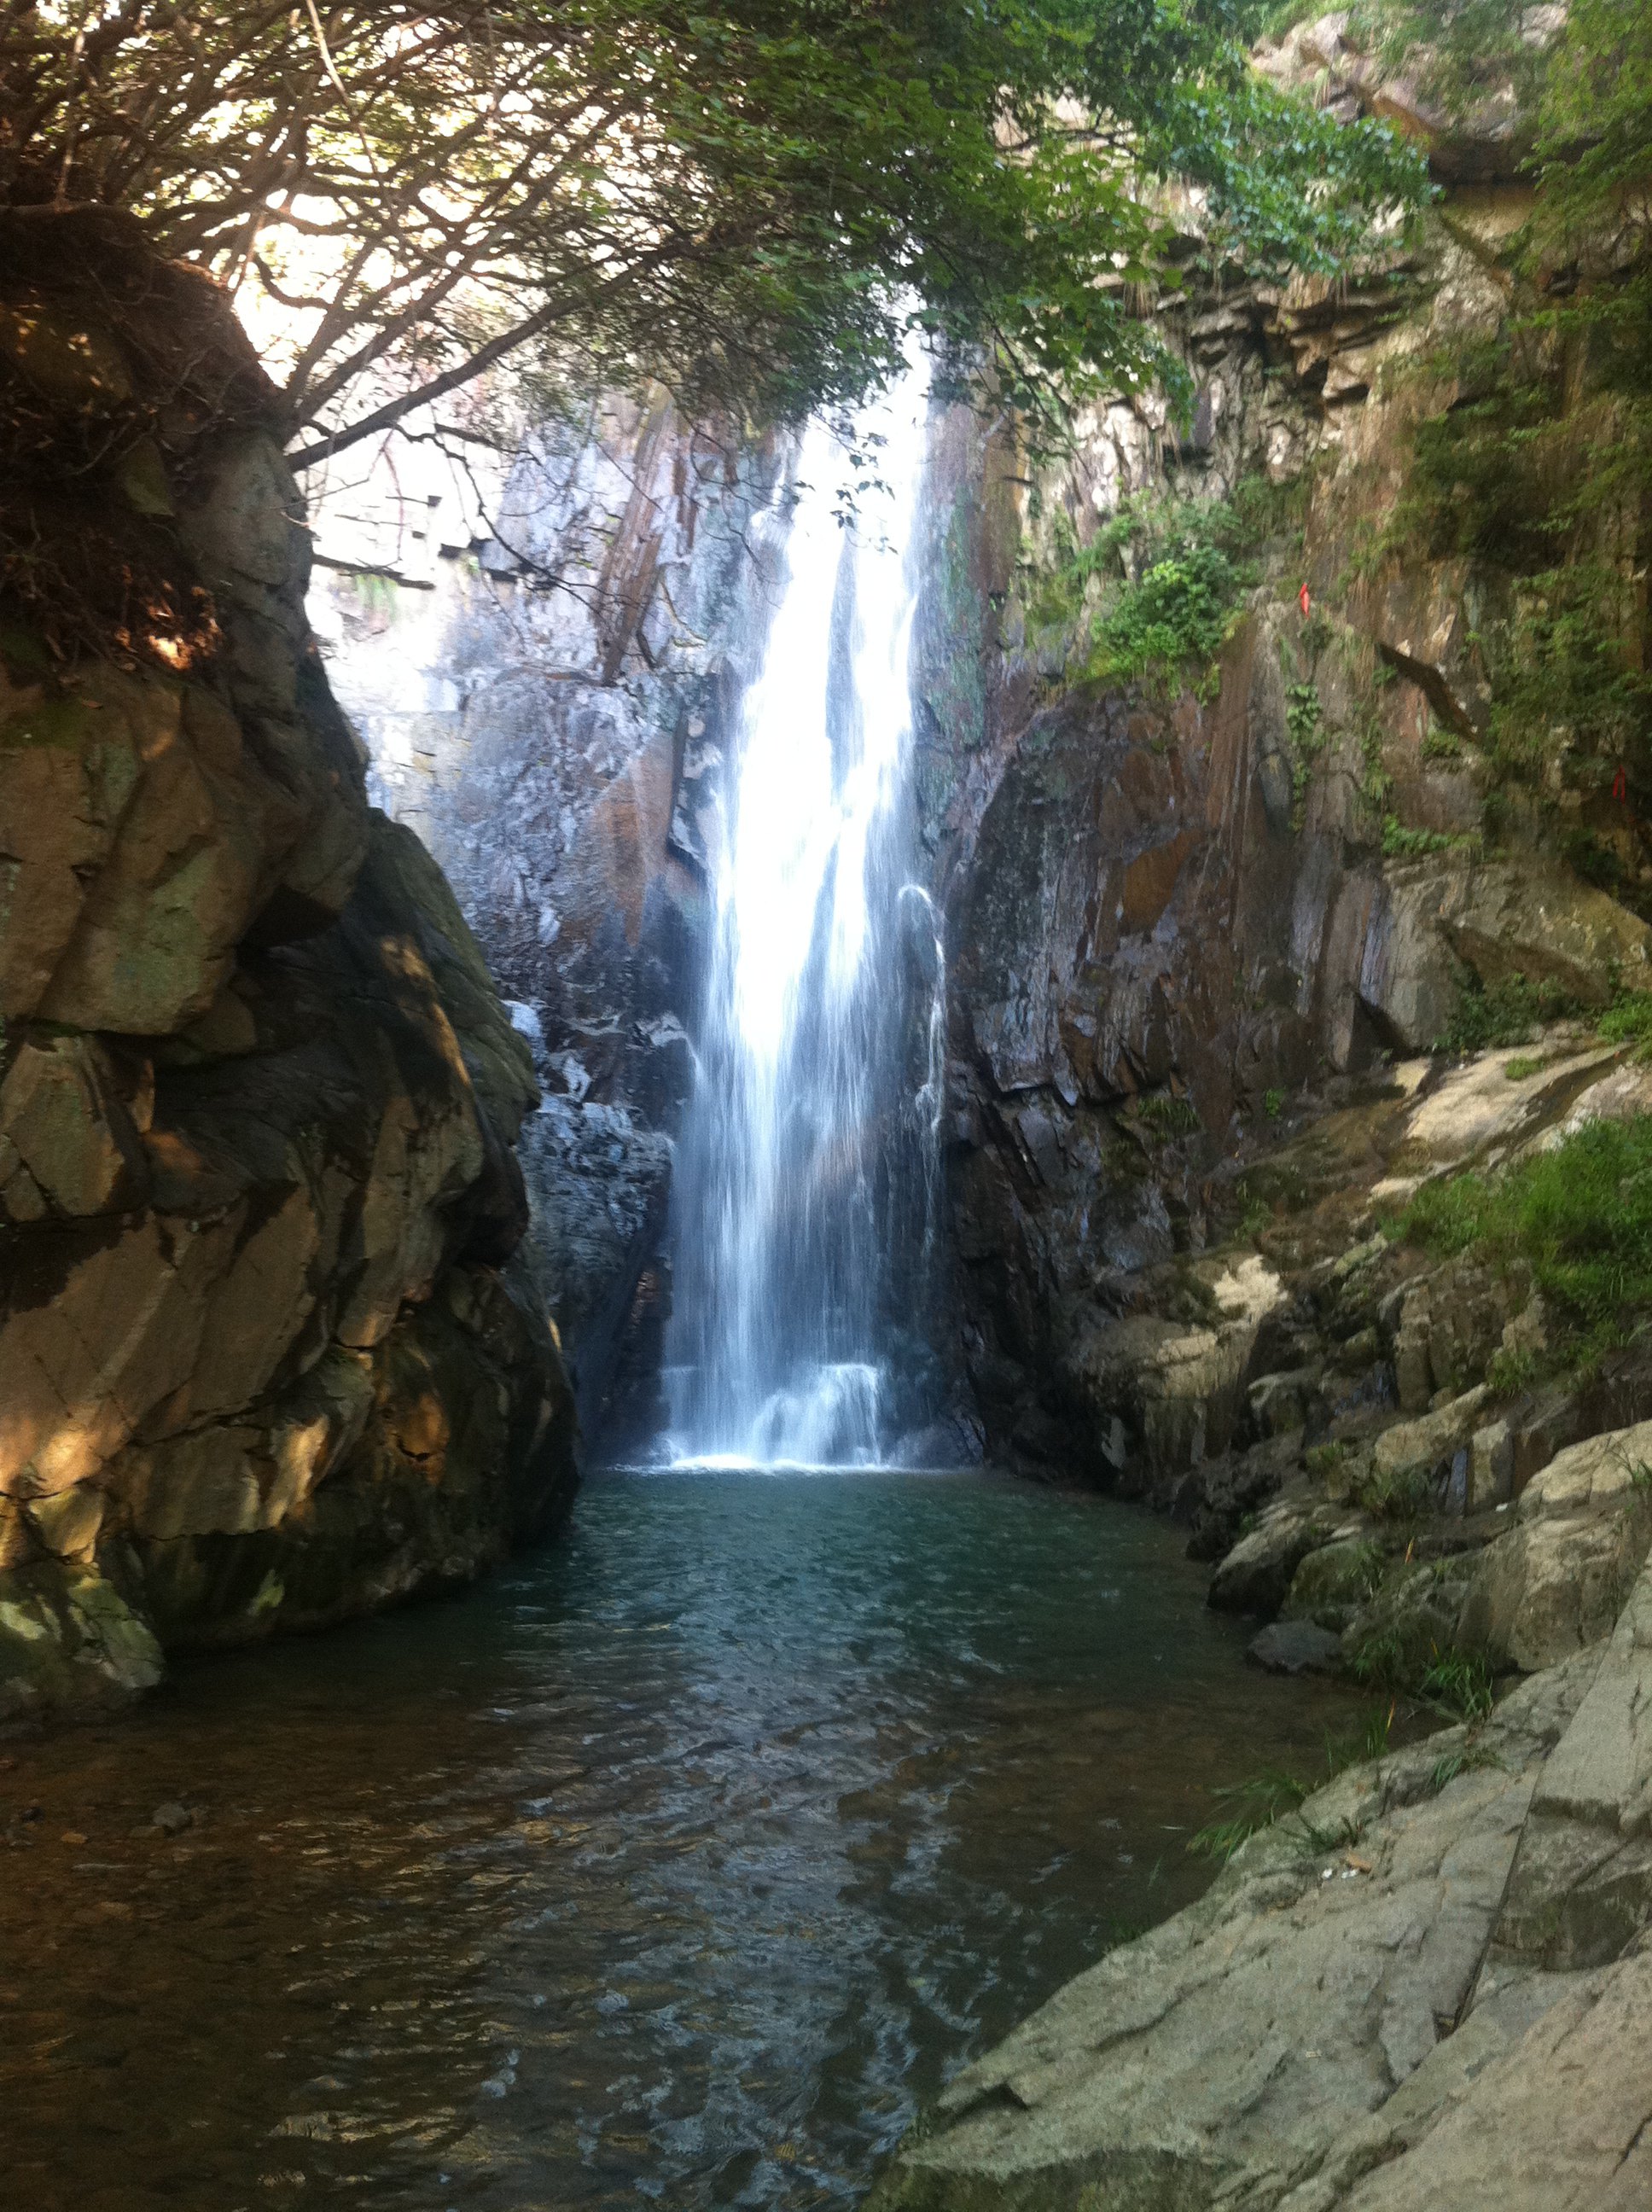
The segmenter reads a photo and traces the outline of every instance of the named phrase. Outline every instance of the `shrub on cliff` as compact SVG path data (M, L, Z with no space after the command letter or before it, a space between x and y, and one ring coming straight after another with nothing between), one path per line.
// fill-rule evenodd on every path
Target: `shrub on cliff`
M1652 796L1652 634L1648 624L1645 573L1652 510L1652 14L1637 0L1573 0L1563 32L1546 52L1526 43L1523 17L1507 13L1503 42L1536 114L1527 169L1540 187L1534 216L1507 261L1512 310L1500 331L1434 364L1452 377L1452 405L1418 427L1412 483L1388 532L1388 546L1404 557L1468 555L1509 581L1503 606L1485 615L1474 638L1491 690L1490 759L1503 776L1537 785L1555 775L1587 794L1643 811ZM1436 66L1446 82L1473 88L1474 50L1491 0L1453 10L1431 1L1401 12L1412 30L1436 22ZM1497 55L1485 47L1479 78Z

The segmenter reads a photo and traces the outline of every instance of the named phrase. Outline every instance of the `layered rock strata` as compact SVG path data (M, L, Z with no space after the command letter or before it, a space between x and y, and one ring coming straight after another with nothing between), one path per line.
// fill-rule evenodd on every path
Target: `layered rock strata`
M1485 637L1510 611L1512 583L1491 558L1437 558L1393 532L1412 486L1417 428L1474 395L1461 363L1508 327L1507 244L1533 204L1506 104L1431 123L1400 76L1353 52L1342 16L1302 27L1261 59L1284 82L1317 78L1349 109L1411 118L1446 192L1417 239L1354 282L1212 284L1157 311L1197 396L1187 422L1145 396L1091 410L1060 468L1028 471L1002 436L953 417L938 438L918 667L926 829L948 920L953 1209L969 1365L993 1449L1030 1469L1141 1466L1147 1422L1119 1328L1191 1319L1177 1270L1224 1245L1267 1180L1249 1174L1285 1112L1354 1107L1367 1074L1434 1052L1468 994L1523 986L1554 1005L1594 1010L1652 976L1648 861L1635 817L1603 775L1552 772L1540 793L1513 785L1497 754ZM1251 581L1207 680L1193 688L1117 685L1085 674L1099 587L1074 562L1127 507L1236 500L1252 503ZM1361 1115L1328 1123L1323 1144L1353 1147L1337 1172L1363 1194L1376 1163ZM1579 878L1571 856L1586 847L1617 895ZM1066 574L1078 608L1050 613L1048 583ZM1196 264L1199 213L1184 213Z
M527 1212L512 1143L537 1097L531 1066L449 890L418 840L367 806L360 749L327 689L304 612L309 542L270 390L217 288L185 266L157 263L135 226L97 215L27 211L0 229L0 410L8 447L0 702L0 1717L106 1702L155 1681L167 1649L310 1626L465 1577L558 1515L574 1482L572 1407L543 1304L513 1258Z

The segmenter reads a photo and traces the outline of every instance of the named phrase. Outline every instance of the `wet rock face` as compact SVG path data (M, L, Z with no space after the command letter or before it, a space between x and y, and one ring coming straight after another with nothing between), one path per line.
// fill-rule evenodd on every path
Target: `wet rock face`
M18 354L0 399L47 465L42 410L100 409L116 501L138 455L140 550L197 617L192 637L108 630L102 656L70 632L64 609L15 592L6 608L0 714L0 1717L117 1698L157 1679L163 1648L314 1625L470 1573L556 1516L573 1483L573 1409L538 1291L509 1266L528 1214L513 1141L537 1097L531 1066L449 890L418 840L367 806L358 749L322 678L303 613L308 541L252 359L215 289L143 267L141 240L119 228L23 263L8 305L35 332L88 333L105 372L93 395L51 392ZM160 371L149 315L165 337L239 364L215 392L180 392Z
M927 834L947 903L956 1238L969 1370L994 1448L1031 1466L1064 1465L1154 1486L1227 1449L1232 1420L1213 1399L1180 1443L1143 1425L1126 1361L1109 1395L1085 1374L1082 1349L1108 1325L1183 1328L1187 1270L1241 1224L1240 1180L1253 1212L1297 1213L1346 1188L1349 1234L1386 1155L1360 1084L1383 1060L1430 1054L1471 991L1524 988L1586 1010L1652 975L1652 930L1566 866L1554 821L1521 817L1500 850L1485 849L1490 699L1476 638L1500 586L1490 566L1411 550L1376 564L1359 556L1405 492L1418 419L1450 406L1455 386L1398 372L1407 359L1498 330L1507 307L1493 270L1499 241L1528 204L1496 167L1388 283L1351 290L1304 282L1189 301L1165 322L1201 395L1189 436L1147 400L1098 408L1077 425L1075 456L1039 480L1037 504L991 440L948 426L937 441L938 539L920 635L919 681L933 729L963 700L929 785ZM1248 605L1203 692L1151 696L1069 680L1086 652L1088 614L1067 631L1037 628L1020 605L1012 555L1060 568L1128 497L1228 495L1244 480L1283 484L1308 465L1303 541ZM1455 1349L1418 1306L1399 1364L1407 1411L1476 1364L1507 1321L1485 1297ZM1290 1188L1262 1164L1269 1121L1298 1093L1323 1110L1320 1159ZM1339 17L1291 35L1289 67L1325 47L1334 70L1353 70ZM956 603L985 588L999 614L990 640ZM967 489L975 498L973 567L953 543ZM1345 88L1387 113L1379 75ZM1495 1121L1505 1070L1488 1062L1482 1077Z
M636 1364L638 1285L647 1272L659 1294L644 1303L657 1321L666 1295L657 1272L669 1190L670 1143L693 1080L690 1044L704 963L723 752L747 639L759 628L773 565L749 527L779 468L777 454L683 422L663 398L652 406L604 399L577 426L539 425L477 512L453 516L453 480L440 473L411 486L392 535L396 561L405 562L409 525L437 532L446 556L428 559L416 589L368 590L334 578L317 594L333 677L371 751L371 786L392 816L416 830L444 868L531 1044L546 1106L527 1123L520 1150L550 1297L589 1437L600 1437L620 1370ZM344 527L324 506L318 524L324 545Z
M957 1176L960 1253L981 1341L975 1362L983 1397L1004 1396L993 1359L1032 1370L1063 1357L1127 1279L1200 1244L1199 1188L1175 1173L1175 1140L1203 1124L1219 1130L1242 1103L1256 1111L1266 1090L1300 1082L1311 1066L1312 1026L1293 1005L1289 907L1277 894L1294 863L1289 832L1248 802L1255 773L1242 720L1191 714L1180 723L1115 699L1073 698L1037 719L1021 738L983 814L954 907L954 1043L969 1071ZM1243 1005L1236 985L1248 969L1280 979L1274 1004Z

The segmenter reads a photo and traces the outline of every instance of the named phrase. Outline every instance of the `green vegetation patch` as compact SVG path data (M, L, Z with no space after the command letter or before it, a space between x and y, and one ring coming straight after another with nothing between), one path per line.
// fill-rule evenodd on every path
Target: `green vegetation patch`
M1419 1688L1423 1696L1456 1718L1471 1722L1483 1719L1491 1713L1493 1703L1493 1679L1488 1662L1479 1654L1453 1649L1440 1654L1424 1674Z
M1079 629L1079 638L1066 673L1072 682L1117 684L1135 684L1163 697L1189 681L1203 694L1213 680L1215 662L1242 616L1246 598L1266 568L1300 551L1308 488L1306 477L1276 485L1260 476L1244 479L1225 501L1201 501L1139 495L1127 499L1087 545L1080 547L1069 519L1055 518L1056 561L1031 583L1027 613L1034 632Z
M1435 1042L1436 1051L1461 1053L1529 1043L1542 1024L1577 1012L1577 1002L1554 983L1514 975L1486 988L1473 978L1465 985L1445 1031Z
M1450 833L1404 826L1392 812L1384 817L1382 842L1382 854L1388 858L1412 858L1449 851L1478 852L1482 840L1474 833Z
M1503 1268L1524 1261L1537 1290L1571 1330L1573 1355L1585 1358L1625 1340L1652 1306L1652 1115L1638 1115L1625 1122L1590 1122L1553 1147L1494 1177L1469 1173L1426 1184L1389 1232L1448 1255L1474 1250Z
M1640 1060L1652 1055L1652 993L1625 993L1601 1015L1598 1031L1603 1041L1615 1044L1633 1043L1637 1048L1634 1056Z
M1286 726L1291 756L1292 795L1292 828L1299 831L1304 825L1308 789L1316 763L1325 749L1329 735L1324 722L1322 703L1315 684L1298 682L1287 685Z
M1244 581L1239 566L1218 545L1189 542L1176 548L1121 588L1091 630L1090 650L1084 672L1086 679L1164 686L1190 661L1207 671L1232 630Z
M1191 1134L1200 1127L1199 1114L1190 1101L1166 1094L1156 1094L1139 1099L1136 1110L1139 1117L1157 1138L1169 1139Z
M1376 1519L1402 1522L1414 1522L1430 1511L1436 1502L1434 1480L1426 1469L1417 1468L1380 1473L1372 1468L1357 1479L1351 1489L1355 1503Z

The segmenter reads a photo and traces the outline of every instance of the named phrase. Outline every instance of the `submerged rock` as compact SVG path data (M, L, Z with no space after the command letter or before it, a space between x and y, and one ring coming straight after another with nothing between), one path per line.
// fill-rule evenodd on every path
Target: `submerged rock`
M1292 1620L1273 1622L1259 1632L1248 1647L1248 1656L1266 1671L1289 1675L1336 1673L1340 1668L1341 1652L1339 1637L1309 1620Z

